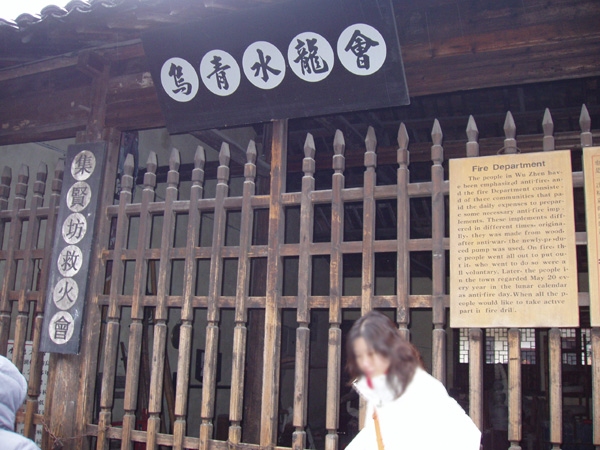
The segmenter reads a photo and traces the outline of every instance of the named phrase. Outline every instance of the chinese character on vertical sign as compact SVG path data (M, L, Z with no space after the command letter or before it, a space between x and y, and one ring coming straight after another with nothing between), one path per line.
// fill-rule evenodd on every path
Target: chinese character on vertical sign
M335 59L333 49L327 40L319 34L311 32L305 32L296 36L290 43L288 49L288 62L294 73L300 78L309 82L317 82L326 78L332 71Z
M61 278L54 288L53 293L53 302L59 309L63 310L67 310L72 307L75 303L78 297L79 293L79 289L77 284L75 280L71 278Z
M74 179L78 181L87 180L85 179L89 178L94 171L96 164L96 159L94 155L89 151L86 150L82 151L75 157L71 166L71 172Z
M286 66L284 57L278 49L273 44L263 41L258 41L247 47L242 58L242 62L244 73L250 82L255 86L262 89L272 89L278 86L284 79Z
M228 96L235 92L239 86L241 78L241 74L239 66L233 57L227 52L220 50L212 50L203 57L200 64L200 74L203 84L214 94L221 96Z
M71 277L78 273L81 268L83 261L83 255L79 247L72 245L68 245L60 252L59 257L57 263L58 269L63 277Z
M180 102L187 102L193 99L198 91L199 84L198 77L194 68L189 62L181 58L171 58L163 64L161 71L161 83L166 93L174 100Z
M62 236L64 241L69 244L77 244L85 236L87 229L87 222L85 218L82 214L78 213L71 213L64 222L62 228Z
M366 24L355 24L346 28L341 34L338 40L337 47L337 51L338 57L346 69L356 75L370 75L378 71L384 64L387 54L387 47L383 36L374 28Z
M71 211L75 212L79 212L85 209L91 200L92 194L91 188L85 181L80 181L73 184L67 193L67 206Z
M49 328L49 334L52 341L57 344L62 344L70 340L73 333L73 323L74 321L72 315L65 311L60 311L55 314L50 321Z

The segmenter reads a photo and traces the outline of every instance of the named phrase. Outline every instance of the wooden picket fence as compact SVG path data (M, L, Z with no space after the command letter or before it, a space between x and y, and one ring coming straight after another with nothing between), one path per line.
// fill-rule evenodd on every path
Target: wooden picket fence
M431 182L410 183L409 140L404 123L398 129L397 184L381 186L376 185L377 145L375 133L370 127L365 140L363 187L345 188L344 135L338 130L334 137L331 189L315 190L315 146L311 134L306 137L301 192L285 192L287 143L287 121L276 121L273 126L270 192L264 195L256 195L256 144L248 143L242 196L229 196L229 148L225 142L220 149L215 198L203 198L205 154L201 147L195 155L189 199L178 199L180 159L177 149L170 153L165 200L156 200L157 158L153 152L148 158L140 203L133 203L133 159L126 159L118 203L102 208L95 256L98 262L93 268L86 314L94 314L101 331L94 350L86 352L82 366L90 380L83 394L91 406L84 409L86 444L102 450L116 446L123 449L166 446L178 449L273 448L277 441L282 308L295 310L297 316L292 448L307 448L307 405L312 311L320 308L329 311L327 386L320 386L326 399L325 449L338 449L342 347L342 311L357 308L364 313L375 308L395 309L398 328L409 339L411 310L418 308L432 309L432 375L446 380L447 308L445 255L450 243L445 234L445 198L448 194L448 181L444 179L443 131L436 119L432 129ZM6 355L9 338L14 340L13 361L22 369L25 341L34 341L26 413L18 415L29 437L43 420L38 408L42 356L38 350L57 206L62 182L62 167L55 171L49 203L43 206L46 177L45 166L38 169L31 205L24 204L29 182L26 166L19 172L12 209L7 208L12 181L10 172L3 172L0 187L0 258L4 270L0 303L0 352ZM220 317L222 308L235 309L228 436L227 441L214 439L219 334L223 333ZM522 437L522 402L520 330L508 329L509 440L513 449L520 448ZM562 444L561 331L553 328L549 333L550 443L557 449ZM469 329L469 413L478 426L483 427L484 332L480 329ZM261 417L243 417L246 357L250 351L263 353ZM411 295L410 252L432 252L432 295ZM193 333L205 333L201 405L188 405ZM431 198L432 236L426 239L411 239L409 229L410 198ZM396 295L375 295L375 254L383 252L396 253ZM397 239L375 240L376 201L397 201ZM594 444L600 447L600 329L592 329ZM361 295L343 295L343 256L350 253L362 255ZM363 240L344 242L344 203L361 201L363 210ZM313 256L329 256L330 276L329 295L313 296L311 288ZM126 334L126 363L122 422L117 424L113 415L121 339ZM313 243L314 206L331 204L331 240L326 243ZM264 347L257 350L248 346L248 315L252 309L265 310ZM298 257L297 296L282 296L283 257ZM250 296L251 263L254 258L267 258L265 296ZM299 243L284 243L285 208L300 206ZM172 326L168 312L177 311L179 336L176 367L171 368L165 351ZM228 210L242 212L239 245L224 245ZM268 238L266 245L253 243L254 211L268 208ZM235 295L222 295L224 259L237 259ZM466 157L479 156L478 131L472 116L467 125ZM198 260L210 260L207 295L196 295ZM505 124L504 152L517 152L516 127L509 112ZM214 220L211 247L199 246L199 229L207 212ZM173 261L183 261L182 294L170 295ZM548 112L543 121L543 151L554 151L553 123ZM592 146L589 116L584 105L581 116L580 146ZM243 443L243 423L260 423L260 443ZM176 221L179 216L187 216L186 246L174 247ZM162 216L161 247L150 248L153 217ZM200 430L191 434L187 422L191 414L201 414ZM193 312L206 309L206 328L198 329ZM139 427L140 400L148 410L143 427ZM129 242L132 217L137 221L136 242ZM573 172L574 187L583 187L582 172ZM123 293L126 277L132 277L132 292ZM578 232L577 245L586 245L586 232ZM38 236L42 222L47 233L42 246ZM151 359L141 350L151 338ZM580 305L589 305L589 295L579 293ZM124 322L121 308L130 307L130 320ZM152 289L148 290L148 278L155 277ZM177 373L174 389L171 383L171 373ZM96 371L102 374L100 383L95 384ZM146 317L146 307L152 308L152 318ZM164 416L172 414L169 427Z

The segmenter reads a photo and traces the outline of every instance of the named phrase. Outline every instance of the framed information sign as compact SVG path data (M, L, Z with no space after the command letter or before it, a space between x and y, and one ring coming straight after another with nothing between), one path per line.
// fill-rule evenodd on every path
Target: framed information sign
M573 327L579 325L576 254L571 157L570 151L558 151L450 160L450 319L452 327Z

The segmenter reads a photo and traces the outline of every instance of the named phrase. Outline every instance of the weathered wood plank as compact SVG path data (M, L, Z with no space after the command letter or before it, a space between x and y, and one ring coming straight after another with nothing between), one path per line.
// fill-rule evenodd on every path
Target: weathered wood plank
M341 356L341 332L340 327L342 320L342 306L341 302L343 291L343 256L342 249L344 218L344 205L342 199L342 194L345 184L344 172L345 164L345 141L341 130L336 130L334 141L334 154L332 164L334 172L332 176L331 227L330 260L330 284L329 325L327 380L327 400L326 423L327 433L325 445L326 450L337 450L339 438L338 439L337 429L339 425L339 395Z
M255 194L256 188L255 182L257 170L255 163L257 154L255 142L250 140L246 153L247 161L244 168L245 177L243 189L243 196L241 216L240 238L236 295L234 339L232 354L232 375L231 384L232 388L230 402L230 415L229 440L235 444L241 443L241 424L243 412L244 388L244 375L246 356L247 328L246 324L248 319L247 304L247 299L249 295L250 275L250 266L249 251L252 243L251 239L253 231L253 209L251 203L252 198Z
M509 356L508 369L508 439L511 443L510 450L521 450L520 443L522 436L522 390L521 367L521 335L518 329L512 328L508 330L508 352Z
M396 293L398 298L397 303L397 316L396 320L401 334L406 340L410 340L410 333L408 328L410 321L410 311L408 303L410 287L410 255L409 251L410 231L410 206L408 192L408 186L410 177L409 170L409 155L408 146L409 140L408 133L403 122L399 128L397 141L398 145L397 156L397 161L399 165L397 172L397 234L396 257L397 264L396 273L397 280Z
M372 309L372 300L374 293L374 253L373 248L375 235L376 202L374 196L376 181L376 176L377 156L375 151L377 144L374 129L369 127L365 141L366 149L364 161L366 169L364 175L363 220L362 251L362 300L361 313L364 315Z
M123 428L121 450L132 450L131 433L136 427L136 414L140 373L140 360L143 346L148 344L142 342L144 313L143 296L146 290L146 280L148 263L144 256L144 250L150 247L152 217L149 213L148 208L149 204L154 201L155 197L157 158L156 153L150 152L146 165L146 172L144 176L144 187L141 200L141 209L138 224L136 254L133 281L133 287L131 305L131 320L127 358L127 364L124 400Z
M550 441L556 449L562 442L562 354L560 329L552 328L549 332L549 377L550 383L549 390L550 406L549 404L550 414Z
M469 415L476 425L480 430L484 430L483 413L483 385L484 337L482 329L469 329Z
M311 194L315 187L314 173L316 168L314 158L316 149L312 135L308 134L305 141L304 148L303 175L300 208L299 255L297 310L296 349L295 364L293 423L296 428L293 434L292 446L296 450L306 449L306 435L305 428L307 424L308 386L310 331L309 327L310 319L310 311L308 307L308 298L311 294L312 280L312 258L310 252L310 245L313 239L314 209L311 200Z
M170 251L173 245L175 228L175 215L172 206L178 195L180 155L178 150L173 147L169 159L169 171L167 181L167 187L165 195L165 206L162 229L157 289L157 304L154 317L154 334L150 383L148 430L148 438L147 449L156 450L156 435L160 430L161 414L164 395L166 397L169 410L173 408L170 367L166 361L166 344L168 329L167 321L168 317L167 299L172 266L170 258ZM165 369L169 367L168 382L169 388L165 388Z
M97 444L97 450L109 450L109 441L105 430L110 426L112 414L112 405L115 377L120 313L120 307L118 303L118 299L122 287L124 270L121 260L121 254L125 245L129 224L125 209L126 204L131 203L131 193L133 182L133 156L129 155L126 159L121 184L122 188L119 199L119 208L116 225L115 247L113 263L111 271L111 282L109 296L109 303L107 315L106 336L104 348L104 364L102 370L103 375L102 379L100 401L100 414L98 423L99 429Z
M207 321L205 356L205 362L203 378L202 401L200 435L201 450L207 450L213 431L214 406L216 395L216 378L219 328L218 324L220 315L218 301L222 285L223 260L222 249L224 245L226 222L226 209L222 206L228 194L229 166L230 158L228 143L223 143L219 155L219 163L215 199L214 222L212 241L212 254L210 266Z
M192 305L192 297L194 293L195 281L196 261L194 257L194 250L198 244L198 230L200 226L200 213L196 204L203 194L205 154L203 147L197 147L194 159L194 169L192 173L192 183L189 206L183 284L183 303L181 313L181 321L177 373L177 378L175 408L175 421L173 433L173 449L179 450L183 448L186 425L187 402L189 387L194 311Z
M593 406L592 404L593 424L593 441L594 445L599 446L600 444L600 387L600 328L594 327L592 330L592 398Z
M445 310L443 300L446 282L444 242L445 215L443 185L444 179L443 163L442 131L439 123L436 118L432 131L433 144L431 150L433 164L431 168L432 188L431 206L432 214L432 275L433 317L432 368L432 375L445 384L446 380L446 342L445 321Z
M286 120L273 121L270 195L269 214L269 228L265 312L265 329L263 367L262 407L260 441L260 446L274 446L276 439L278 416L279 380L281 333L281 312L279 308L283 268L280 260L279 247L283 240L284 225L283 208L281 202L281 194L285 191L286 179L287 137L288 124Z

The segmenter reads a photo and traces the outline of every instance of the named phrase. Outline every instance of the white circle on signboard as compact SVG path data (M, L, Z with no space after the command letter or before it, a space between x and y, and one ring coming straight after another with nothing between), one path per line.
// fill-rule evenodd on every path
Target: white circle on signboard
M59 311L50 320L48 328L49 336L54 343L60 345L64 344L70 340L74 331L74 320L71 314L65 311Z
M332 71L335 59L334 52L329 42L322 36L313 32L303 32L294 37L288 47L288 63L294 73L303 80L309 82L318 82L326 78Z
M80 248L74 245L67 245L60 253L57 262L57 266L59 271L63 277L71 277L78 273L81 268L83 261L83 257L82 252Z
M96 164L96 160L95 155L91 152L87 150L83 150L76 155L71 165L71 171L72 175L75 180L80 181L85 180L91 176L95 169Z
M227 96L233 94L239 86L241 78L241 72L239 66L233 57L228 53L222 50L215 49L208 52L202 59L200 65L200 76L203 83L213 94L220 96Z
M75 280L71 278L61 278L55 286L53 292L53 301L57 308L64 310L68 310L74 305L77 300L79 292L78 286Z
M78 213L71 213L66 219L63 224L62 229L62 236L64 241L69 244L76 244L81 241L85 235L87 230L87 222L85 218L82 214Z
M92 194L91 188L88 183L82 181L78 181L71 186L68 190L66 200L67 206L71 211L75 212L79 212L83 210L87 207L91 200Z
M178 57L174 57L167 60L163 65L161 69L161 83L164 90L173 100L180 102L187 102L193 99L197 94L199 86L199 82L197 74L193 66L186 60Z
M242 60L242 65L245 76L256 87L267 90L277 87L284 80L286 69L286 63L284 57L277 47L270 43L265 41L258 41L249 45L244 52Z
M348 27L343 31L338 39L337 46L337 54L340 61L345 68L353 74L363 76L370 75L378 71L383 65L386 59L387 53L387 46L383 37L379 31L373 27L366 24L358 23Z

